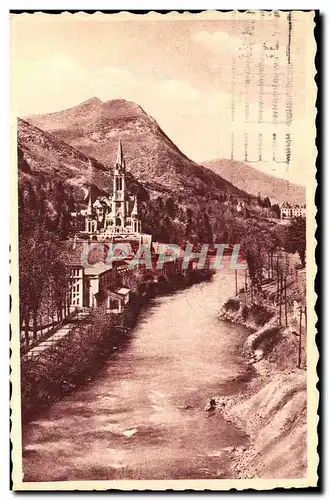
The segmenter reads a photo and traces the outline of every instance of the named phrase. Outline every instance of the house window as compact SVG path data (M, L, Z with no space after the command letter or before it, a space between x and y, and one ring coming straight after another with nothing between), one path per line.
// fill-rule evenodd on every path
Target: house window
M71 276L74 276L71 278L70 291L70 303L73 305L79 305L80 301L80 285L79 270L74 268L71 272Z
M119 301L115 299L110 299L109 308L112 310L119 309Z
M72 269L71 272L71 278L78 277L79 275L79 270L77 269Z

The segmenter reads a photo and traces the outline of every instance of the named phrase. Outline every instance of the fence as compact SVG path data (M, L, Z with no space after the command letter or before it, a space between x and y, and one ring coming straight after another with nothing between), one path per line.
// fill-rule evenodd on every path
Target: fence
M247 268L243 276L240 275L240 285L244 285L239 289L238 285L239 277L237 270L235 270L235 291L240 301L244 305L257 304L261 305L274 312L278 327L284 327L293 326L292 331L296 332L298 336L298 345L297 364L298 368L302 368L302 347L306 344L307 326L307 310L305 297L306 283L306 276L305 269L293 269L289 264L289 255L281 253L280 258L276 255L269 258L269 266L262 269L262 279L256 284L251 281ZM281 259L281 265L279 265L279 258ZM282 267L282 261L286 264ZM277 263L274 267L273 262Z
M20 343L21 353L24 354L31 349L47 339L52 336L55 332L59 330L66 324L74 318L79 309L75 308L69 312L69 314L65 315L61 321L58 317L51 323L39 325L35 331L32 330L28 324L28 329L21 330L20 339Z

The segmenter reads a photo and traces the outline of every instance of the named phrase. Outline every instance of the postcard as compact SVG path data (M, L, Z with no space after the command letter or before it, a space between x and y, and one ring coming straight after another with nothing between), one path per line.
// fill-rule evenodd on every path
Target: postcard
M257 11L192 13L33 13L11 14L11 117L12 139L11 202L11 286L12 478L14 490L230 490L316 487L318 480L318 410L315 294L316 160L315 11Z

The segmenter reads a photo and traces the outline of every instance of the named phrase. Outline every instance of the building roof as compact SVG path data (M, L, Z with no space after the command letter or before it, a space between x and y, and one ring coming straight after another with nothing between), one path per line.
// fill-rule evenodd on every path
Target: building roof
M293 206L292 204L292 208L300 209L305 208L306 208L306 204L301 204L303 205L298 204L294 204Z
M306 204L300 204L294 203L296 204L289 204L288 202L284 202L281 204L281 208L304 209L306 208Z
M112 263L114 268L115 267L117 269L124 269L129 267L130 261L126 259L124 260L114 260Z
M97 197L93 205L95 207L101 207L106 206L111 208L112 206L112 204L109 198L105 196L100 196L98 197Z
M85 270L85 275L90 276L98 276L106 272L111 271L112 271L112 264L106 264L103 262L99 262L91 266L86 267Z
M116 299L123 301L126 296L130 293L130 289L126 288L118 288L114 290L108 289L106 290L107 295Z

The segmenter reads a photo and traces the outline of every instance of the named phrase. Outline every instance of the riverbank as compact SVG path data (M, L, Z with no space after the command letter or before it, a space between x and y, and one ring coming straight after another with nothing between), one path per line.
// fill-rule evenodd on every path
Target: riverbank
M234 272L227 266L210 280L182 288L176 292L159 295L149 300L139 312L136 324L127 335L127 341L111 353L93 379L60 399L23 427L23 459L24 481L66 481L147 479L154 480L230 478L231 455L220 451L231 446L248 446L248 435L221 416L203 411L207 400L220 388L220 395L235 394L249 378L252 370L240 355L240 346L248 335L248 329L226 322L218 322L218 298L223 301L234 293ZM238 380L232 381L232 373Z
M139 290L131 293L131 299L124 312L119 315L107 313L104 308L100 307L92 312L88 320L78 321L68 334L58 342L54 343L39 356L30 358L23 356L21 360L21 396L22 422L26 423L37 416L53 403L86 384L95 377L107 359L115 352L129 342L131 330L137 322L141 309L148 304L150 299L162 295L174 292L211 278L212 273L204 270L193 270L184 277L174 275L158 283L150 281L145 282Z
M307 440L306 431L307 409L306 374L306 360L303 346L299 347L299 334L293 312L287 315L287 324L281 327L272 302L268 299L274 290L274 285L269 287L267 295L260 300L248 301L244 294L227 300L220 312L220 319L245 326L250 328L250 334L244 343L241 354L248 359L248 363L254 368L255 377L243 388L243 392L233 396L216 398L218 411L228 420L233 422L250 436L251 445L247 448L237 447L231 450L234 454L232 462L232 476L242 478L297 478L305 476L307 471ZM302 333L305 345L306 331L302 327Z

